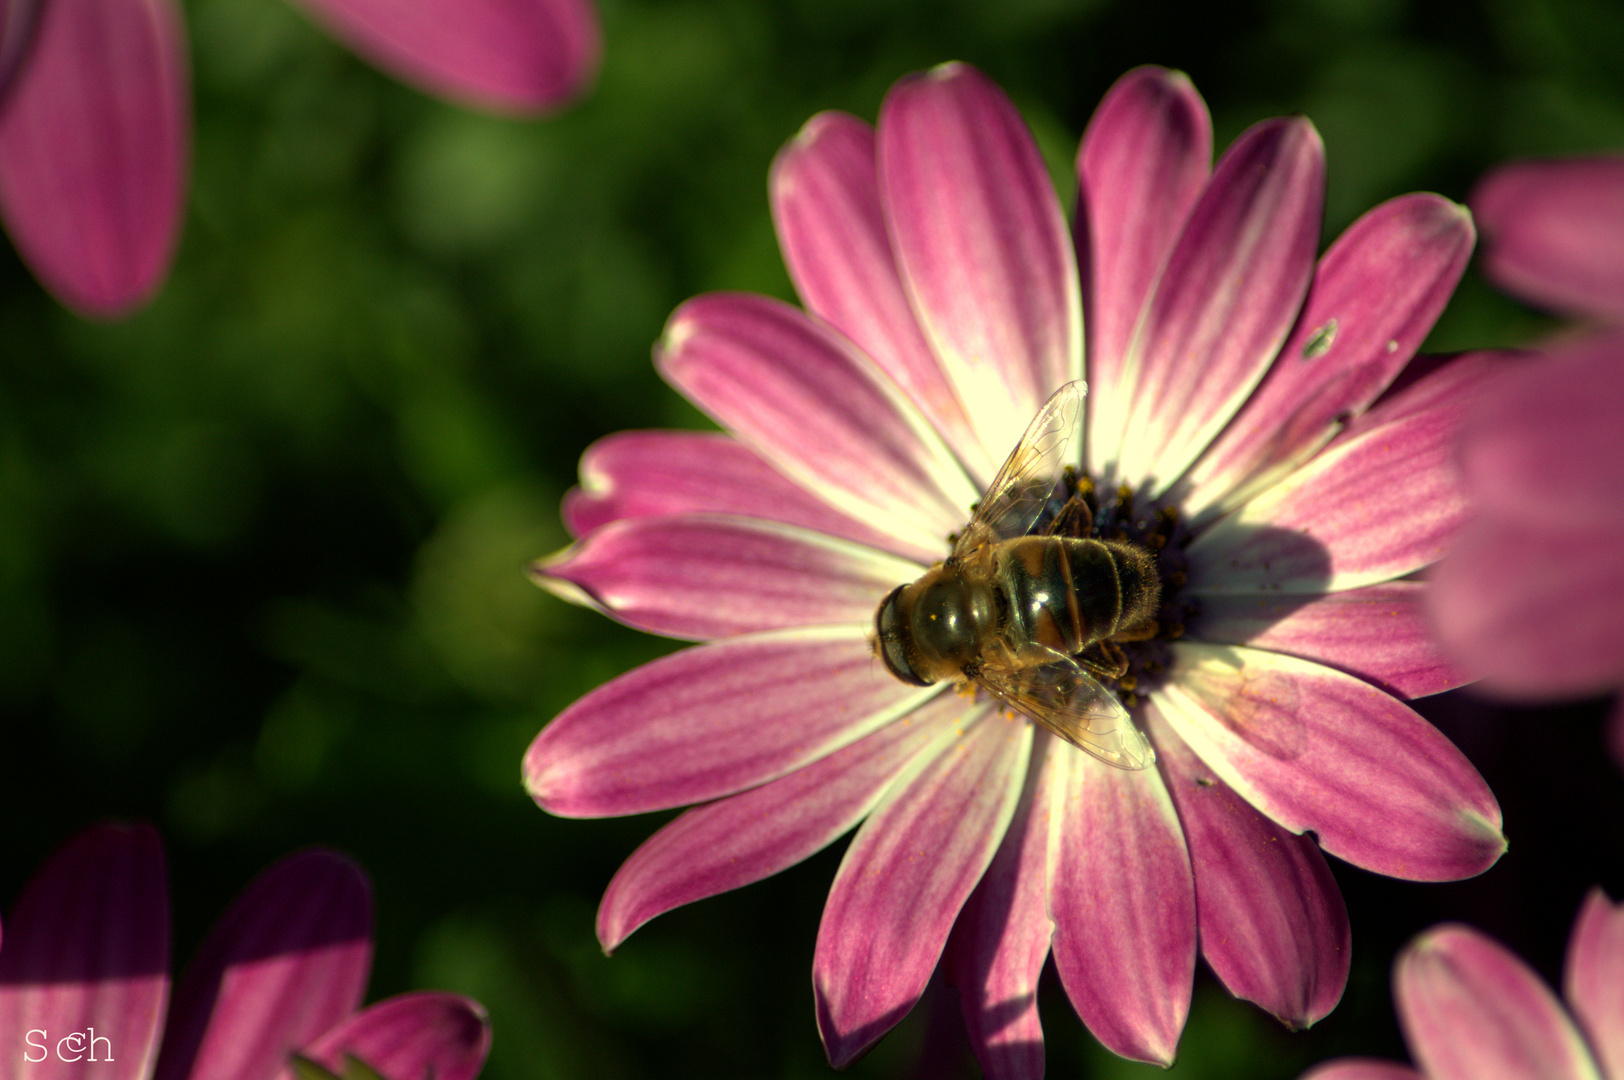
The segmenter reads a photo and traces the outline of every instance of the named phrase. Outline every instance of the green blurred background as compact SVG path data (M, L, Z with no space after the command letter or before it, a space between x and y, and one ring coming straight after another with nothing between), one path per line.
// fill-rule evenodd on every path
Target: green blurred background
M522 577L523 563L566 542L556 509L587 443L622 428L705 424L652 374L648 350L675 304L704 289L749 289L792 299L766 209L766 170L774 152L816 110L841 107L871 119L891 81L948 58L977 63L1009 90L1036 133L1069 207L1076 140L1104 89L1129 66L1152 61L1187 70L1212 106L1219 146L1266 115L1305 112L1324 133L1329 162L1326 239L1380 199L1421 187L1462 199L1485 168L1508 157L1624 147L1624 7L1606 0L1277 0L1230 5L1096 0L605 0L606 59L597 88L576 109L537 123L490 118L429 100L366 67L279 0L189 0L198 127L189 216L174 274L152 307L118 326L81 322L44 296L8 247L0 255L0 844L0 900L8 904L38 862L77 827L105 815L152 820L166 833L172 869L178 962L250 876L289 849L329 843L359 858L376 883L378 948L372 998L419 986L462 990L486 1002L496 1027L487 1078L827 1076L813 1018L809 968L820 908L844 843L774 880L661 917L605 959L591 931L597 897L620 861L665 818L561 822L535 809L518 785L519 755L546 720L587 689L672 647L545 596ZM1624 892L1623 782L1599 751L1602 703L1512 712L1454 693L1421 705L1475 759L1504 803L1512 852L1481 880L1440 887L1387 881L1338 865L1354 924L1354 975L1341 1008L1310 1033L1293 1035L1201 974L1175 1077L1282 1079L1339 1052L1402 1055L1386 985L1393 951L1419 928L1449 916L1492 929L1554 979L1571 917L1588 883ZM851 1074L977 1076L953 1024L951 995L937 990ZM1490 291L1472 272L1432 338L1434 351L1521 343L1551 325ZM1097 1048L1049 975L1042 991L1051 1076L1150 1077Z

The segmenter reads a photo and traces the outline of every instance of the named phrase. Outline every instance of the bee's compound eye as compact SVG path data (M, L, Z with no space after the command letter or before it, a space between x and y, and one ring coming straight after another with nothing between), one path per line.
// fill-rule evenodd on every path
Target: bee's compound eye
M898 611L898 601L905 586L897 586L881 603L876 614L876 631L880 646L880 654L889 671L900 680L913 685L924 686L930 684L916 673L908 658L907 650L902 639L904 622Z

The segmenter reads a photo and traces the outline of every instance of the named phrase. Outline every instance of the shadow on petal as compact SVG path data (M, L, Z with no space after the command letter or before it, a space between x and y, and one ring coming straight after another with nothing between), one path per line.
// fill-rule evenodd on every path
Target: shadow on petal
M1234 644L1246 644L1325 596L1332 577L1332 554L1320 539L1301 531L1260 523L1237 523L1230 528L1231 538L1204 560L1199 553L1191 557L1188 573L1190 583L1178 598L1190 602L1185 621L1187 629L1199 627L1205 596L1216 596L1226 605L1255 601L1255 607L1246 612L1248 638Z
M266 870L243 891L211 930L174 994L155 1080L185 1080L189 1077L229 1076L236 1080L268 1080L284 1065L288 1048L304 1046L350 1014L360 1005L370 971L372 918L370 885L360 867L335 851L311 850L292 855Z
M1284 606L1283 615L1329 591L1333 575L1332 551L1323 540L1304 531L1257 521L1243 521L1231 516L1218 522L1223 531L1220 544L1208 542L1209 532L1198 533L1190 548L1189 591L1195 594L1210 593L1254 595Z
M165 860L161 840L154 828L107 823L89 827L69 840L41 866L7 915L5 949L0 956L0 993L23 993L53 984L94 983L157 979L167 983L169 952L169 904Z

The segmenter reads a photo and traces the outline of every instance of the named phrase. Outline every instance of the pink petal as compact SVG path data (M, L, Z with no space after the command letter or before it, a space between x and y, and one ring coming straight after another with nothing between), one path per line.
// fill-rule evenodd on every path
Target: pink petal
M791 524L877 547L887 546L885 534L840 513L770 467L759 455L728 435L722 433L648 430L618 432L589 445L580 462L581 486L566 493L562 513L566 527L578 538L617 519L700 513L735 514Z
M32 878L8 917L4 951L0 951L0 1039L8 1049L7 1075L22 1080L143 1080L150 1075L168 994L169 911L163 850L157 832L148 826L97 825L79 833L53 855Z
M897 82L882 104L878 135L880 192L898 263L921 324L985 448L999 461L1016 443L1042 403L1062 383L1081 377L1082 324L1075 257L1066 224L1038 149L1014 106L994 83L973 67L953 62Z
M1347 590L1387 581L1423 568L1438 559L1464 523L1468 505L1454 462L1456 438L1464 417L1499 369L1500 356L1476 354L1459 358L1389 398L1351 424L1344 434L1301 468L1198 536L1189 548L1191 589L1202 594L1276 592L1297 594Z
M935 754L919 755L866 820L848 848L826 904L818 935L813 972L819 1029L831 1064L841 1069L866 1050L910 1010L923 991L960 909L997 851L1021 793L1031 744L1031 723L982 710L980 720L969 724Z
M1086 311L1088 377L1095 392L1088 399L1091 415L1119 403L1121 363L1145 303L1210 175L1212 145L1211 124L1204 102L1184 73L1145 65L1126 73L1107 91L1086 130L1075 161L1079 183L1075 236ZM1100 463L1115 455L1116 443L1091 448L1090 459Z
M1553 350L1549 361L1518 363L1486 390L1462 437L1460 461L1466 487L1483 513L1511 520L1624 528L1624 426L1618 419L1624 400L1624 333L1613 332L1567 343Z
M362 1061L387 1080L471 1080L479 1074L490 1047L491 1029L484 1009L473 999L445 993L417 992L396 996L375 1004L343 1021L304 1050L304 1055L342 1076L347 1056ZM278 1080L292 1080L291 1070L285 1070Z
M1185 479L1184 513L1197 518L1205 507L1219 512L1234 508L1312 454L1348 419L1365 411L1412 356L1440 314L1469 260L1475 235L1466 209L1434 194L1410 194L1393 199L1366 213L1341 235L1321 260L1297 325L1262 384Z
M896 539L888 546L930 562L946 553L946 535L963 526L968 506L981 495L925 420L883 373L839 334L776 300L740 294L714 294L687 301L672 315L656 352L656 364L675 387L760 453L782 473L840 511L883 529Z
M298 0L316 21L369 61L424 92L500 112L534 113L558 106L578 94L597 71L601 50L601 32L594 7L588 0L334 0Z
M287 1058L354 1011L363 999L371 961L371 891L363 871L338 853L317 850L290 856L261 874L236 900L211 931L176 991L155 1080L270 1080L286 1067Z
M2 104L22 61L32 44L35 25L44 0L0 0L0 102Z
M779 779L722 800L688 810L651 837L616 871L598 910L597 933L604 950L612 951L643 923L678 906L735 889L776 874L822 849L865 817L908 763L976 706L955 695L942 695L877 731Z
M1318 134L1307 120L1299 118L1267 121L1248 130L1225 152L1173 251L1124 360L1116 399L1122 402L1122 420L1104 419L1094 445L1104 448L1119 439L1119 452L1094 464L1116 470L1111 479L1160 493L1178 478L1244 402L1285 340L1312 277L1323 200L1324 154Z
M1049 952L1053 925L1048 914L1047 868L1056 760L1072 751L1046 733L1038 730L1023 795L998 851L955 923L948 951L950 980L958 988L964 1022L981 1068L989 1080L1037 1080L1044 1072L1043 1034L1036 1002L1037 984Z
M172 0L51 0L42 13L34 46L0 115L0 214L16 246L40 281L66 305L89 316L123 316L149 299L167 273L180 228L189 155L190 121L187 52L182 15Z
M1075 751L1056 781L1057 798L1053 806L1060 831L1049 882L1049 910L1055 924L1053 947L1056 969L1079 1016L1105 1047L1122 1057L1170 1066L1190 1006L1196 950L1196 906L1190 858L1175 809L1158 770L1127 771L1113 768Z
M872 655L865 627L835 627L753 635L695 647L658 659L593 690L559 715L531 744L522 766L527 790L550 813L571 817L624 815L708 801L787 775L904 715L945 687L913 688L890 676Z
M1481 674L1483 688L1505 696L1528 699L1601 693L1624 680L1624 558L1619 557L1624 533L1617 529L1547 531L1535 525L1481 519L1466 530L1444 561L1432 572L1428 601L1441 641L1469 674Z
M1316 661L1366 680L1401 699L1432 695L1464 684L1470 678L1446 659L1436 640L1424 604L1427 586L1414 581L1394 581L1327 595L1211 594L1202 597L1199 613L1186 624L1189 635L1206 642L1246 645Z
M1306 1028L1327 1015L1340 999L1347 982L1351 958L1350 921L1338 887L1317 845L1310 837L1294 835L1263 816L1214 775L1173 732L1153 705L1145 706L1145 715L1187 839L1193 868L1201 951L1217 977L1235 996L1258 1003L1292 1029Z
M890 590L921 575L922 565L803 529L751 519L708 515L626 520L607 525L579 543L531 567L532 579L567 599L595 606L637 629L678 638L710 639L760 631L829 624L871 624L879 603Z
M1526 361L1529 354L1516 350L1480 350L1449 356L1422 356L1412 360L1370 410L1354 418L1328 446L1330 451L1372 430L1436 410L1452 403L1468 402L1475 408L1478 402L1485 399L1505 372Z
M1505 848L1499 807L1479 774L1451 742L1407 706L1361 680L1309 662L1254 649L1192 643L1177 643L1166 683L1151 696L1168 723L1214 773L1262 813L1292 832L1314 831L1323 850L1371 871L1411 880L1453 880L1481 873L1496 861Z
M1594 888L1587 895L1570 937L1565 970L1565 996L1605 1075L1624 1078L1624 905L1613 905L1601 888Z
M879 197L873 128L855 117L839 112L822 112L810 119L774 160L769 182L774 220L787 267L806 308L850 337L906 392L983 485L990 481L998 466L974 432L954 390L925 339L911 307L894 258Z
M1485 237L1485 273L1508 290L1531 301L1562 311L1624 319L1624 156L1517 162L1492 171L1476 186L1469 200Z
M1299 1080L1426 1080L1413 1069L1396 1063L1369 1059L1348 1058L1335 1061L1316 1067L1303 1075Z
M1583 1040L1550 990L1523 962L1493 940L1467 927L1447 924L1423 935L1402 954L1394 967L1395 994L1407 1042L1429 1080L1602 1080Z

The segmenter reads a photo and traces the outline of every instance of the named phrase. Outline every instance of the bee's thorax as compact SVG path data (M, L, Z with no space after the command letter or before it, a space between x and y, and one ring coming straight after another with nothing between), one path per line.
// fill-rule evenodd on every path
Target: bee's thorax
M990 582L972 579L955 568L945 566L928 573L907 590L908 620L912 641L925 675L932 681L956 676L965 664L975 659L985 638L997 629L998 613Z

